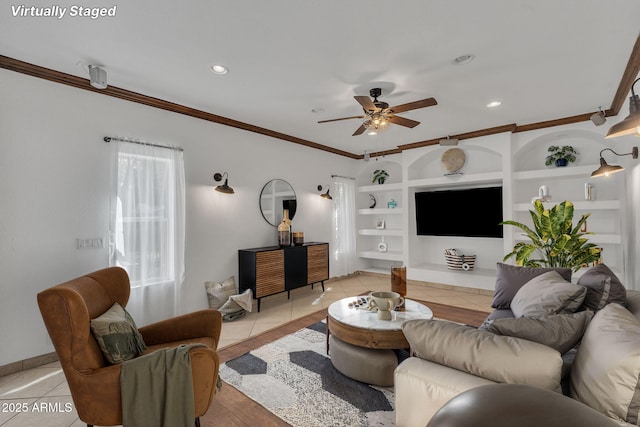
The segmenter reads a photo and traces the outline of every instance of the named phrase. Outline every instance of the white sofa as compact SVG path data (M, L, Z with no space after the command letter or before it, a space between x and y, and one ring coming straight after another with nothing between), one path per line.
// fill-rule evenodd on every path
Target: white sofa
M561 393L561 380L572 374L571 386L578 388L580 384L574 384L578 379L572 376L583 375L590 381L588 370L583 367L576 373L579 355L573 368L565 363L559 351L545 345L519 338L499 335L450 322L433 320L435 321L409 321L402 327L415 357L404 360L395 370L396 427L424 427L436 412L451 399L464 391L487 384L500 383L527 384ZM627 291L626 310L618 304L611 304L611 310L624 317L623 311L640 319L640 291ZM640 370L640 356L633 354L624 362L627 370L638 369L627 376L627 386L632 394L635 387L640 391L638 377ZM596 336L595 315L585 332L581 346L585 346L588 336L591 341L606 341ZM614 413L616 409L609 409L604 403L604 408L594 408L616 420L621 425L638 425L623 422ZM578 400L589 401L589 396L576 396L573 390L570 395ZM599 352L617 354L622 352L605 348ZM582 363L590 363L585 350ZM640 348L640 334L637 343L632 344L634 348ZM623 340L616 338L612 344ZM608 394L600 388L599 393ZM612 306L621 307L616 311Z

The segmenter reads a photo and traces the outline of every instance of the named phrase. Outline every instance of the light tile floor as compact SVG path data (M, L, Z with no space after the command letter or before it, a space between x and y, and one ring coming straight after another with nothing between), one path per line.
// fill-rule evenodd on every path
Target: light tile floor
M79 420L73 404L68 386L58 362L54 362L43 366L5 376L0 378L0 427L79 427L87 425ZM325 284L325 292L318 284L313 289L309 286L292 291L290 300L284 293L262 299L260 314L256 310L256 305L254 301L254 312L248 313L244 318L223 325L219 349L328 306L337 300L371 291L390 290L390 277L363 274L336 280L332 280ZM490 304L492 297L485 292L476 293L469 289L446 289L425 284L409 282L407 289L407 297L467 308L491 312Z

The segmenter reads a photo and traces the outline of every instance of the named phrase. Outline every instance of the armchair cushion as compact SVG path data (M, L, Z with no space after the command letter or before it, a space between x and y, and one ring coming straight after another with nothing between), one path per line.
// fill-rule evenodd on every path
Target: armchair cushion
M146 347L143 339L136 326L135 322L126 310L116 302L105 313L90 321L91 330L106 360L112 364L117 364L137 357Z
M491 306L497 309L501 309L510 308L511 301L519 289L530 280L537 276L550 271L556 271L567 281L571 281L571 269L565 268L541 268L523 267L500 263L496 264L497 273L494 296Z
M614 273L604 264L600 264L591 268L580 277L577 284L586 288L586 296L583 303L583 307L596 311L602 309L606 305L610 303L617 303L624 306L626 303L626 289Z
M589 311L581 311L583 312L568 314L559 314L537 319L524 317L518 318L505 318L489 321L486 330L495 334L516 337L543 344L555 349L562 354L566 353L570 350L580 341L589 322L593 316L593 312Z
M520 384L528 384L560 392L560 385L562 366L562 359L560 353L549 347L533 342L517 338L497 335L470 327L445 321L420 319L403 322L402 330L413 351L417 357L493 381Z
M640 321L621 305L612 303L596 313L586 331L575 358L571 373L571 397L599 411L612 418L636 425L640 424Z
M549 271L533 278L518 290L511 303L511 309L516 317L530 317L534 318L563 313L573 313L580 307L584 299L586 292L586 288L566 281L560 274L554 271Z

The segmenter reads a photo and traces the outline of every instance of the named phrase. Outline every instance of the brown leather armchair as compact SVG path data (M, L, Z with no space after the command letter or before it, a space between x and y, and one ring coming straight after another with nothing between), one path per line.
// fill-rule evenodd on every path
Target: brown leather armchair
M97 343L90 330L90 320L101 315L116 302L125 308L130 294L130 282L126 271L116 266L91 273L42 291L37 297L41 313L66 377L79 418L88 425L112 426L122 424L122 411L120 385L121 365L109 365L105 360ZM202 310L148 325L139 329L147 346L145 354L163 348L192 343L201 343L207 346L191 348L190 353L193 383L196 423L199 427L199 417L206 413L215 394L219 365L219 359L216 351L222 326L221 315L217 310Z

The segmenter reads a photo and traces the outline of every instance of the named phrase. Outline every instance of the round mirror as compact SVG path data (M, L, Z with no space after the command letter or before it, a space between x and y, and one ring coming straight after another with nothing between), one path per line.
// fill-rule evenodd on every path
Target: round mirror
M284 208L289 210L289 218L293 220L296 210L297 204L296 199L296 195L291 185L286 181L279 179L275 179L266 183L261 192L260 197L260 209L263 216L266 221L273 226L279 225L283 217Z

